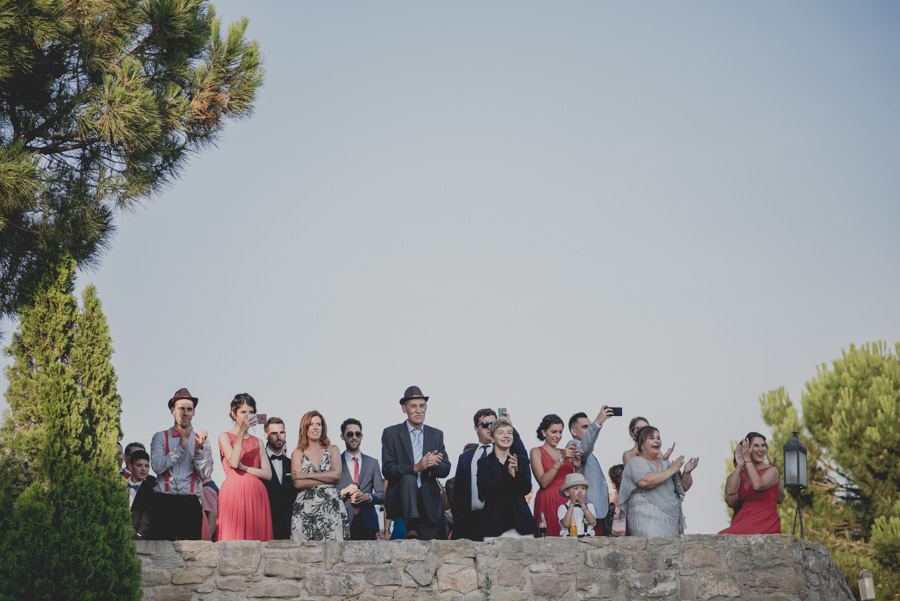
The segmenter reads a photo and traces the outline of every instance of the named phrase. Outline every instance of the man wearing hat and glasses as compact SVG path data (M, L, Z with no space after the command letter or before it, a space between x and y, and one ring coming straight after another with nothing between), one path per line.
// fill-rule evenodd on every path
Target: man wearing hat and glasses
M410 386L399 401L408 419L400 424L386 428L382 436L382 472L388 483L385 499L387 517L391 519L403 519L407 529L407 538L430 540L437 538L444 515L441 496L441 489L438 479L448 476L451 467L444 447L442 431L424 425L428 399L417 386Z
M151 465L158 477L155 489L153 519L151 523L151 538L158 540L197 540L201 539L203 514L200 498L203 488L203 481L211 476L213 469L213 459L207 431L194 432L192 423L198 399L192 396L186 388L180 388L168 402L168 406L174 418L174 426L153 435L151 443Z

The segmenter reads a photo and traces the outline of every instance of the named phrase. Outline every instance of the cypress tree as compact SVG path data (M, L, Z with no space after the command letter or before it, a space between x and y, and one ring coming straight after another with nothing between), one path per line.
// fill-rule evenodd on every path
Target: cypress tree
M0 436L6 471L0 483L0 510L4 515L0 524L0 599L71 600L140 599L140 564L136 559L124 480L116 474L116 454L121 400L116 391L115 374L111 364L112 344L95 289L91 285L83 293L83 308L79 310L73 293L75 261L65 252L48 261L55 269L31 277L31 304L20 308L20 325L7 352L15 360L6 373L10 384L5 397L10 405Z

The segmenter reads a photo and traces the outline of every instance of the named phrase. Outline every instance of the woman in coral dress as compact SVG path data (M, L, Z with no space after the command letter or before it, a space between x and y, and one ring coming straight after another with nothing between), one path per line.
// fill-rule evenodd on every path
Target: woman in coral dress
M768 449L766 439L762 434L752 432L736 447L734 460L735 470L727 477L725 489L727 505L735 509L731 526L719 532L721 534L781 534L781 524L776 505L784 499L783 491L780 486L780 475L776 467L765 463Z
M530 460L532 471L540 487L535 497L534 508L535 521L540 526L542 514L546 522L547 536L559 536L561 529L557 514L559 506L565 503L566 499L559 494L559 489L565 482L565 476L580 469L580 460L577 456L575 444L569 445L563 452L555 447L562 438L563 422L559 416L551 414L544 417L537 429L537 438L543 442L542 446L530 449Z
M219 447L226 478L220 489L216 532L218 541L233 540L254 540L267 541L272 539L273 531L267 491L261 480L269 480L272 476L269 461L261 461L261 443L258 438L248 435L249 428L256 424L256 403L252 396L244 393L236 395L231 404L230 416L236 422L233 429L219 435Z

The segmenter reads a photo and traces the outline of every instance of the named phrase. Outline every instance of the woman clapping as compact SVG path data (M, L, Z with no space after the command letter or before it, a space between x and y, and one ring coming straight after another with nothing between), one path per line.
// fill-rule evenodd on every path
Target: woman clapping
M637 438L638 455L628 462L624 470L618 503L625 511L629 531L631 535L643 537L676 536L684 531L684 518L682 510L683 494L692 487L692 472L698 464L698 458L692 458L686 462L682 455L673 461L659 458L662 442L658 429L652 426L645 426L639 432ZM682 486L676 487L676 475L680 476Z
M765 436L756 432L750 432L735 450L734 457L735 470L728 476L725 487L726 503L735 510L731 526L719 534L781 534L781 524L776 507L780 495L783 499L783 492L780 488L780 474L776 467L765 463L768 449Z

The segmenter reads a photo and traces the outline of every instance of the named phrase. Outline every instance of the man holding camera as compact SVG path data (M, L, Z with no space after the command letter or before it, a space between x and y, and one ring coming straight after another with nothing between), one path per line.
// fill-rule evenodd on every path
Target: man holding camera
M597 512L594 530L596 536L604 536L604 519L608 513L610 501L607 481L602 468L593 453L596 441L604 422L615 413L613 409L603 405L594 421L590 421L584 412L574 414L569 421L569 428L574 440L570 441L567 445L577 444L577 451L581 457L581 471L584 477L589 483L586 495L587 502L593 504Z

